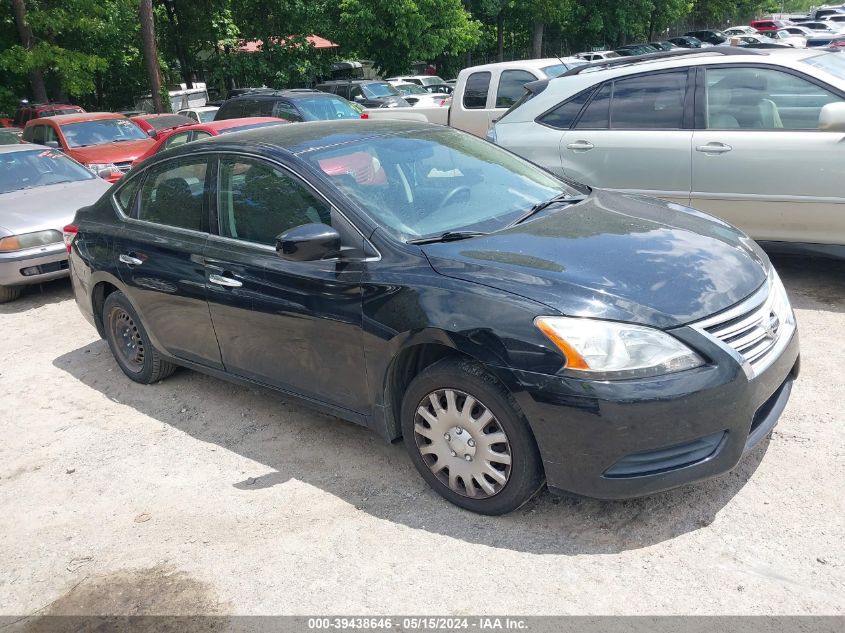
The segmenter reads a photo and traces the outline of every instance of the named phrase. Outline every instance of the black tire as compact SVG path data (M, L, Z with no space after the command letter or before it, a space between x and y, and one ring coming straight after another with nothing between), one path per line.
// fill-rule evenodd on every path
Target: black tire
M415 466L422 476L436 492L452 503L473 512L490 515L501 515L517 509L533 497L544 484L544 475L540 455L530 427L510 393L478 363L462 359L444 359L427 368L412 380L403 397L401 423L405 445ZM475 401L476 407L469 411L461 410L459 414L473 416L473 411L489 411L493 418L486 426L460 425L447 437L441 426L434 427L417 414L421 406L431 412L436 411L429 404L431 394L437 400L439 392L445 395L449 390L456 393L458 407L464 408L470 395ZM450 486L452 479L448 463L456 468L482 469L494 465L484 459L481 437L492 437L491 432L505 432L506 442L499 444L496 454L509 456L509 466L495 464L502 477L507 476L506 483L500 484L488 477L486 483L488 487L498 486L493 493L482 490L477 475L469 476L474 495L480 492L483 498L468 496L468 490L460 474L456 474L458 492ZM470 451L478 450L475 466L469 464L463 465L454 451L453 433L461 434L462 441L469 442L468 437L475 440ZM421 423L433 439L418 433L414 426ZM445 448L450 454L433 455L434 449L440 452ZM439 412L445 415L449 403ZM465 455L467 462L472 462L472 456ZM432 470L441 467L438 475Z
M0 286L0 303L10 302L18 298L22 291L22 287L18 286Z
M170 376L176 369L175 365L163 359L159 352L155 349L138 315L123 293L116 291L108 295L104 303L103 318L107 342L114 357L123 372L133 381L143 384L152 384Z

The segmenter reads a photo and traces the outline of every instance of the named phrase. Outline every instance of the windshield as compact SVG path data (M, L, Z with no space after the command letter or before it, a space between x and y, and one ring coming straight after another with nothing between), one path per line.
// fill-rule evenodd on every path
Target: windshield
M199 117L201 123L206 123L214 121L215 116L218 109L212 109L214 110L202 111L198 112Z
M307 120L360 119L360 113L352 107L352 104L346 100L338 97L311 97L297 98L296 104L305 115Z
M845 56L838 52L830 52L808 57L802 60L803 63L824 71L832 75L841 80L845 81Z
M23 189L75 181L90 180L96 177L91 172L59 151L38 149L29 151L18 151L6 153L0 153L0 194Z
M550 174L497 146L468 134L446 128L441 130L422 130L395 135L370 138L309 153L304 157L326 174L341 191L360 205L376 223L402 239L436 236L448 231L469 230L487 232L503 228L521 216L535 204L563 193L577 195L581 193Z
M423 86L436 85L446 83L438 76L426 76L424 77L418 78Z
M420 94L425 95L429 94L425 89L418 85L414 84L400 84L395 87L400 94L404 96L407 95Z
M395 96L399 94L397 90L387 83L372 83L370 84L363 84L361 87L365 95L369 98L379 98L389 96Z
M74 148L125 141L148 139L149 137L136 125L127 119L103 119L66 124L60 127L70 148Z

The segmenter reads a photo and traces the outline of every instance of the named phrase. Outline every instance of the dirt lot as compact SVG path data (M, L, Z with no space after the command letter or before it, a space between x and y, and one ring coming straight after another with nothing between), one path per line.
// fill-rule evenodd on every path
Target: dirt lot
M484 518L454 508L430 491L414 470L401 445L388 446L370 432L269 393L240 387L185 370L150 388L133 384L119 371L106 346L78 312L66 280L31 289L21 300L0 307L0 615L169 613L282 614L690 614L845 614L845 407L845 264L825 260L777 259L797 311L802 341L802 374L775 434L725 477L628 503L560 498L545 493L518 512L502 518Z

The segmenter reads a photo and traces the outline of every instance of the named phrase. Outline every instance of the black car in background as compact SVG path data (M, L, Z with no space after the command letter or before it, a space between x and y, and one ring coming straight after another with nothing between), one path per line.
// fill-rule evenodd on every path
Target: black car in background
M270 90L250 91L233 97L223 102L215 115L215 121L237 118L273 116L292 122L347 119L359 119L361 114L350 103L341 97L310 89L291 89L282 91Z
M720 45L725 44L728 40L727 36L719 30L698 30L685 33L685 37L692 37L704 42L714 45Z
M691 36L678 36L680 37L670 38L668 41L673 44L682 48L702 48L702 41L695 37Z
M633 44L622 46L614 50L619 56L629 56L649 54L657 52L662 49L654 45L642 43L644 44Z
M322 83L315 86L318 90L338 95L348 100L356 103L366 108L405 107L410 105L391 84L385 81L369 80L336 80Z
M518 508L547 481L550 488L608 499L648 494L725 472L772 430L786 403L798 368L798 339L794 316L783 286L765 254L740 230L696 210L642 196L613 193L564 181L497 146L452 128L415 122L360 120L276 126L222 136L163 152L134 170L94 205L80 210L65 231L75 298L83 314L105 339L122 371L137 383L155 383L183 366L242 383L270 387L373 430L389 441L402 437L415 467L436 491L455 504L480 513L499 514Z

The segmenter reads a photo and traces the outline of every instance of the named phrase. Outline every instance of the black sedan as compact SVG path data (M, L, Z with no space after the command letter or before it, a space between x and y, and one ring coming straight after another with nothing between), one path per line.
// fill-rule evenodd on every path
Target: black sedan
M193 143L162 153L128 175L97 203L81 210L66 231L75 297L83 313L107 341L120 368L134 381L153 384L181 366L295 395L325 411L370 428L390 442L402 436L414 464L434 490L461 507L496 515L518 508L547 481L550 488L610 499L643 495L725 472L773 428L787 401L798 366L798 340L793 312L778 276L756 244L735 227L691 209L645 197L618 194L567 182L496 146L453 129L415 122L358 120L271 127Z

